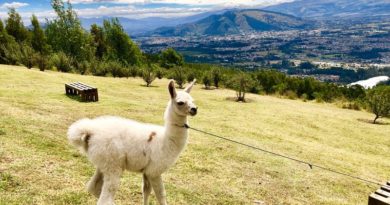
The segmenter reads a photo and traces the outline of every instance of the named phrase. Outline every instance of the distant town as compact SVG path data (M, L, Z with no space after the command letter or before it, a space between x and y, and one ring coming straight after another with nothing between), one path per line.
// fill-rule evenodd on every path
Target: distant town
M255 32L236 35L212 36L158 37L160 36L144 37L140 37L133 39L140 44L142 50L148 53L157 53L168 47L172 47L183 54L187 62L206 63L214 63L219 65L243 68L249 70L253 70L270 67L277 68L282 70L298 66L303 62L310 62L319 69L324 69L336 67L355 70L359 69L378 68L383 68L390 67L390 22L379 23L351 24L352 26L345 22L338 24L333 23L331 24L318 25L318 28L310 30L298 30Z

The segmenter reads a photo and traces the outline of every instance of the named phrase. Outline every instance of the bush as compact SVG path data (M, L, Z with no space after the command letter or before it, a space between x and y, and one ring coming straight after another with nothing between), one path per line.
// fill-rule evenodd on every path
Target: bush
M390 86L376 86L376 87L369 91L367 95L367 102L370 109L375 115L375 118L373 122L375 124L378 118L382 117L386 117L390 116Z
M35 64L34 60L34 56L35 54L33 48L32 48L29 46L24 44L22 45L21 46L21 54L20 59L21 63L29 69L31 69L34 65Z
M344 103L342 106L343 109L357 110L357 111L361 110L361 109L360 105L356 102L346 102L348 103Z
M58 53L53 55L51 59L51 64L56 67L58 71L64 72L68 72L72 71L72 58L67 56L65 53L61 52Z
M42 54L37 54L36 57L36 62L40 71L43 71L49 68L49 61L47 56Z
M289 90L285 92L285 96L289 99L294 100L298 98L297 94L293 91Z
M178 67L174 69L172 78L173 78L179 87L179 88L183 88L184 83L185 85L186 80L186 76L183 68L182 67Z
M138 76L139 72L139 68L135 66L132 66L128 68L129 76L134 77L134 78Z
M236 92L237 101L245 102L246 101L245 96L248 91L253 87L256 86L256 82L252 79L252 76L245 72L241 72L236 75L228 82L228 86L231 88L233 88Z
M122 64L116 61L110 61L104 65L107 67L104 69L114 77L127 77L128 75L126 71L122 65Z
M195 78L196 80L196 76L194 72L189 72L187 76L187 82L192 82Z
M159 68L157 68L155 72L156 72L156 76L158 79L162 79L164 77L165 73L163 69Z
M145 82L146 82L146 86L149 87L153 81L154 81L156 77L155 70L154 66L149 64L148 66L144 68L142 77Z
M75 66L76 70L81 74L83 75L88 73L89 67L90 69L90 64L89 62L84 60L85 61L79 62L81 63L77 62L76 62L74 66Z
M211 79L209 73L205 72L207 73L204 73L202 80L203 83L205 87L205 89L210 89L211 83Z

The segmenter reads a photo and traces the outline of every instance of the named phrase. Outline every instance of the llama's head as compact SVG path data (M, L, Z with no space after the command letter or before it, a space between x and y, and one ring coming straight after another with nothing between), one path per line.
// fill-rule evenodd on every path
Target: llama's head
M171 98L171 107L176 114L180 116L185 116L189 115L194 116L197 114L197 107L194 103L193 101L194 101L190 94L189 94L196 80L195 80L188 85L183 91L176 91L173 79L172 81L171 80L168 87Z

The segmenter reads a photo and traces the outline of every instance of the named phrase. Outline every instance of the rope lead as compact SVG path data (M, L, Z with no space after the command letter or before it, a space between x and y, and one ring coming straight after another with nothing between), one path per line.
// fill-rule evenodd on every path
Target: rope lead
M373 184L381 186L381 183L374 181L355 176L348 174L335 170L308 162L298 159L285 155L284 155L270 151L263 149L250 145L223 137L219 136L215 134L204 131L194 128L190 127L188 124L184 124L183 127L189 129L208 135L218 138L241 145L260 151L277 156L294 161L299 163L306 164L311 168L309 169L313 169L313 167L316 167L323 170L334 173L340 175L346 176L366 183Z

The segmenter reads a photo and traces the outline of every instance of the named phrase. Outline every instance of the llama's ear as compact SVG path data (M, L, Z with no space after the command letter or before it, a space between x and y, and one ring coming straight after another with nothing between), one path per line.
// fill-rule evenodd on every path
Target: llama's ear
M196 81L196 79L194 79L184 90L185 92L190 93L191 90Z
M172 79L169 83L168 88L170 95L172 99L176 97L177 94L176 93L175 85L173 80Z

